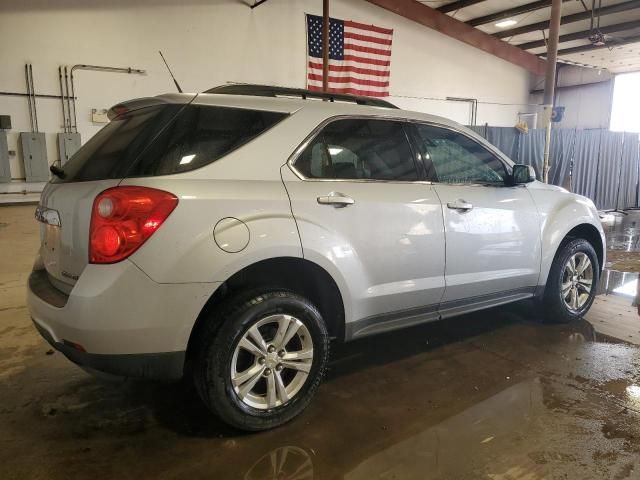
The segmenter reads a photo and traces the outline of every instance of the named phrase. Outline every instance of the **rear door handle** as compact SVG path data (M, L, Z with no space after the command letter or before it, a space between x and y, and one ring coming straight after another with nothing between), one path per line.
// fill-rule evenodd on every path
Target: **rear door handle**
M456 200L457 201L447 203L447 207L450 209L458 210L463 211L468 211L472 209L473 205L472 204L460 199Z
M343 208L349 205L353 205L355 203L354 199L344 194L337 192L331 192L329 195L317 197L317 202L322 205L331 205L337 208Z

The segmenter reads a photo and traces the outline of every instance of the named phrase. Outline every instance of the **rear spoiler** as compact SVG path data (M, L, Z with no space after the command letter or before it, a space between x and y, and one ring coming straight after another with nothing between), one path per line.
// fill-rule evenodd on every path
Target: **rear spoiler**
M181 103L188 104L198 95L192 94L166 94L154 97L146 97L124 101L113 106L108 110L107 115L108 119L111 120L122 114L143 108L157 105Z
M113 106L108 110L107 115L110 121L122 114L145 107L161 104L169 103L161 100L156 97L144 97L119 103Z

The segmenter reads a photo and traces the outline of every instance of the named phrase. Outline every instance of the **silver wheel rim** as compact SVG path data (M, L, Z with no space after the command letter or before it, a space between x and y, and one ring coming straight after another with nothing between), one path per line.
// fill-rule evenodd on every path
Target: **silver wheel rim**
M577 312L586 304L590 297L593 286L593 266L588 256L582 252L578 252L570 257L564 267L561 286L562 290L561 294L567 308L573 312Z
M278 314L266 317L253 324L243 335L235 348L230 369L231 382L235 392L243 403L257 409L268 409L282 406L293 398L300 390L308 378L313 361L313 342L307 327L298 319L290 315Z

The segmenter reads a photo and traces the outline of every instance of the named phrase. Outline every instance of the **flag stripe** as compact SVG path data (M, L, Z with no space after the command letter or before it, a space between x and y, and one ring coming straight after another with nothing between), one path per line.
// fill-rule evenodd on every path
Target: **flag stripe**
M388 87L371 85L358 85L354 84L352 85L341 83L330 83L328 88L355 88L361 90L369 90L373 92L384 93L385 91L388 95ZM312 85L322 87L322 81L313 79L307 79L308 85Z
M332 77L351 77L364 80L369 80L377 82L388 82L388 75L377 75L361 74L351 71L332 71L330 68L329 75ZM310 68L308 73L322 77L322 69Z
M360 34L349 31L345 31L344 37L349 39L356 40L384 45L391 45L392 41L391 39L375 37L373 36Z
M380 49L367 47L349 43L344 43L344 50L351 50L364 53L382 56L383 58L391 55L391 50L386 50Z
M389 73L389 69L384 69L378 70L370 68L364 68L347 65L335 64L340 61L331 61L329 67L330 72L351 72L360 74L364 75L368 75L381 76L388 77ZM323 67L322 63L319 63L310 61L308 65L309 69L314 70L318 70L322 72Z
M355 77L356 76L332 76L330 75L327 80L331 83L351 83L366 86L386 87L390 86L388 81L377 81ZM310 73L308 77L309 80L316 80L322 82L322 74L316 74Z
M389 35L393 34L393 29L387 29L380 27L376 27L378 26L364 24L348 20L344 22L345 27L351 27L374 32Z
M371 58L360 57L353 55L348 55L344 54L344 60L357 62L360 63L364 63L374 65L383 66L387 67L391 65L389 60L382 60Z
M388 96L388 92L377 92L369 90L365 90L352 88L330 88L329 90L331 93L346 94L365 96L378 97L384 97ZM322 91L322 86L309 85L309 90L314 91Z
M375 49L378 49L386 52L390 52L391 46L389 45L382 45L366 41L354 39L345 39L345 45L353 45Z

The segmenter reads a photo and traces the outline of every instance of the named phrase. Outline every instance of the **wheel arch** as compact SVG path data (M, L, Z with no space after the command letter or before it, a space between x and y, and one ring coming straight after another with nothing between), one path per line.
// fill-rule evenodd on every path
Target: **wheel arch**
M542 285L546 284L547 278L552 265L553 261L564 244L569 240L577 238L581 238L589 242L595 250L599 265L599 272L602 272L606 258L604 236L603 232L590 222L583 222L575 225L564 232L556 236L555 241L548 243L548 251L554 253L543 258L544 265L541 273L540 284Z
M337 284L331 275L323 268L317 264L306 259L294 257L276 257L268 259L261 260L244 267L232 275L215 290L200 312L191 331L187 347L187 358L188 360L199 331L206 322L211 320L211 315L221 303L243 290L263 287L272 289L277 288L289 290L301 295L310 300L319 310L325 322L330 337L343 341L345 333L345 312L343 296Z

